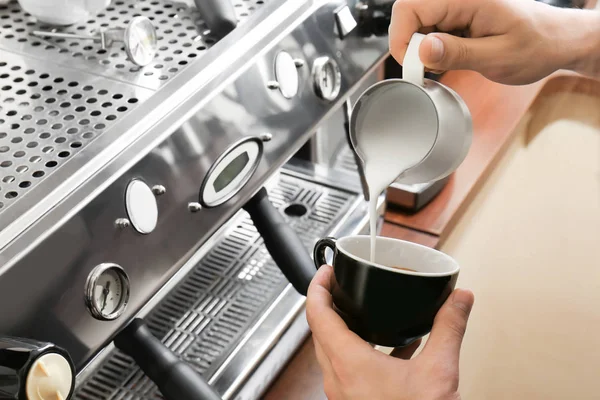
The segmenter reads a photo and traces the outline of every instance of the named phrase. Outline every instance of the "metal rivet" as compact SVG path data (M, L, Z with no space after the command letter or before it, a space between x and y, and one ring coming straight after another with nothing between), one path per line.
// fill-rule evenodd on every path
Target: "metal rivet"
M270 89L274 90L275 89L279 89L280 85L277 81L271 81L267 83L267 87Z
M267 142L271 140L272 138L272 134L267 132L260 135L260 139L264 142Z
M166 193L166 188L162 185L154 185L152 188L152 192L157 196L162 195Z
M192 202L188 203L188 210L193 213L200 211L202 208L202 206L197 202Z
M294 63L297 68L300 68L304 66L305 64L304 60L300 59L296 59L295 58Z
M124 229L130 226L130 221L126 218L120 218L115 221L115 226L120 229Z

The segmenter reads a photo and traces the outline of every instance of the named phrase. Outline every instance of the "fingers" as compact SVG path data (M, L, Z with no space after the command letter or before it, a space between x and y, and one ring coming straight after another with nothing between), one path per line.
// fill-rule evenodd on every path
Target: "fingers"
M398 63L402 64L407 47L414 32L430 33L434 27L447 31L467 28L476 9L473 4L477 5L477 2L461 0L432 0L428 1L416 0L397 0L394 4L389 31L390 51L392 55Z
M389 354L393 357L405 360L409 360L414 354L421 344L421 339L420 339L405 347L400 348L396 348Z
M339 315L332 309L333 303L331 292L334 275L332 266L322 266L313 279L308 290L306 308L307 318L315 339L319 344L329 360L346 357L354 351L361 349L365 349L372 350L369 345L348 329L346 325Z
M445 33L430 33L434 30L446 32L459 32L469 28L478 9L482 6L479 1L457 0L433 0L429 1L415 0L397 0L394 6L389 31L390 39L390 52L397 62L402 65L409 42L415 32L427 33L427 37L421 42L419 55L424 65L428 70L439 71L468 69L477 71L495 64L498 59L498 54L503 54L506 49L506 39L501 35L496 36L492 35L479 38L463 38L457 35Z
M501 54L504 50L505 37L499 36L495 36L480 38L463 38L448 34L442 33L433 33L428 35L422 42L420 46L419 53L420 59L427 68L433 70L472 70L479 71L492 65L497 64L497 54Z
M468 320L474 301L474 295L471 291L456 289L449 297L436 316L430 336L423 350L422 354L426 356L433 356L439 359L443 359L451 365L458 365L460 350L462 342L466 329Z

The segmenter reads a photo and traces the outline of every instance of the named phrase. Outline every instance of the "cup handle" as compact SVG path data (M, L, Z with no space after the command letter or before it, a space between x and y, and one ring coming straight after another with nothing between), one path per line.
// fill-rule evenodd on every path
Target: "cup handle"
M424 86L424 75L425 71L424 66L419 56L419 49L421 43L425 37L425 35L420 33L414 33L410 41L404 58L402 67L403 69L403 79L420 87Z
M315 245L313 253L313 258L316 268L319 269L323 265L327 263L325 256L325 250L328 248L335 252L336 248L336 239L331 237L327 237L319 240Z

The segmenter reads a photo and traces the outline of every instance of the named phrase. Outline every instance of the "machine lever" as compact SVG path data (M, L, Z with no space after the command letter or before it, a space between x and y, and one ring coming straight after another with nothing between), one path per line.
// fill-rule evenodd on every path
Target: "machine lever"
M270 201L266 190L263 186L246 204L244 208L250 215L257 230L263 238L265 245L271 256L280 269L296 290L305 297L309 285L316 271L311 256L296 233Z
M221 400L220 396L216 393L200 374L195 371L190 365L180 359L157 338L153 335L148 327L142 319L136 318L125 329L118 334L114 341L116 347L134 359L142 370L157 386L166 400Z

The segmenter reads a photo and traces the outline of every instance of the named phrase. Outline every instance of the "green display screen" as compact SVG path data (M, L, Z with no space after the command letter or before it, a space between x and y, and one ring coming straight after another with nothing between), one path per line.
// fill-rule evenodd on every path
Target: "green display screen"
M215 180L213 184L214 190L218 193L231 183L245 167L249 160L248 152L244 152L239 155L226 166L221 172Z

